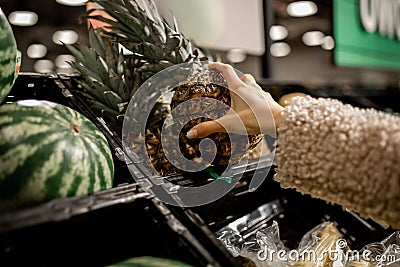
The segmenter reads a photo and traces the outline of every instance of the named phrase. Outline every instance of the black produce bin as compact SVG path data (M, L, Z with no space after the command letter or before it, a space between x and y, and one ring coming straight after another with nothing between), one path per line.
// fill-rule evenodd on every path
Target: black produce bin
M0 266L106 266L132 257L147 256L161 257L178 260L194 266L236 266L236 262L224 248L213 237L211 232L203 231L205 234L199 237L194 236L188 227L182 224L167 206L142 190L134 181L127 168L118 142L120 138L110 131L101 119L95 116L82 100L71 94L71 80L67 77L50 74L20 73L13 88L5 102L29 99L48 100L68 106L80 112L95 123L103 132L107 138L114 154L115 175L113 188L82 196L56 199L40 205L7 213L0 214Z
M29 209L0 216L0 266L106 266L132 257L145 256L164 257L178 260L194 266L205 266L209 263L213 266L234 266L228 255L216 250L210 253L200 240L193 235L162 203L137 190L137 185L124 185L106 191L79 198L60 199Z
M239 261L228 252L217 238L217 231L241 217L250 214L259 207L273 202L277 209L268 217L253 218L257 223L255 228L271 224L273 220L278 221L281 239L290 248L296 248L302 236L321 222L332 221L347 240L352 249L359 249L365 244L382 240L394 231L372 220L362 219L356 214L325 202L296 192L290 189L283 189L273 179L274 171L272 167L264 182L254 192L249 186L256 164L252 161L245 165L240 165L232 176L244 174L232 191L216 201L203 206L186 208L163 204L153 197L144 192L135 181L139 178L153 183L155 177L147 177L140 163L128 162L129 166L137 169L137 179L133 179L128 169L123 154L121 137L108 126L85 102L77 93L77 86L69 75L44 75L21 73L9 100L32 98L44 99L68 105L78 110L90 119L100 128L107 138L114 154L116 169L114 188L82 197L56 200L40 206L6 215L0 216L0 266L19 266L28 263L35 266L69 266L73 265L102 266L130 257L143 255L160 256L177 259L196 266L239 266ZM265 90L274 89L270 92L276 99L284 94L300 90L313 96L332 97L341 97L340 93L329 95L330 90L311 91L299 85L261 83ZM175 175L163 178L175 183L190 186L194 186L211 178L207 172L201 172L195 175ZM270 168L273 160L267 156L257 168ZM366 104L364 95L352 96L351 99ZM381 103L375 104L383 109L384 96L379 92Z

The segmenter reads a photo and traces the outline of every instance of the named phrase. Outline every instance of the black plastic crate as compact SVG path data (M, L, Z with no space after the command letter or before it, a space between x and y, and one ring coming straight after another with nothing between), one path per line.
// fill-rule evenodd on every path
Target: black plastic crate
M39 266L105 266L131 257L142 256L163 257L180 260L194 266L235 266L236 262L222 246L214 240L211 233L198 237L192 234L188 227L180 222L167 206L143 191L130 175L119 142L120 138L111 131L103 121L92 112L85 102L71 93L71 77L49 74L21 73L5 102L11 102L27 99L47 100L68 106L80 112L96 124L105 135L114 154L115 174L113 188L82 196L56 199L36 206L0 214L0 266L22 266L26 265ZM202 244L203 242L213 244L212 250Z
M259 207L266 205L271 205L275 206L275 210L266 217L260 217L252 219L259 222L254 226L255 230L271 225L274 220L278 223L280 231L280 236L285 245L291 249L296 249L302 237L313 228L323 222L332 222L347 241L349 245L352 249L360 249L365 245L369 243L380 241L396 231L373 220L362 218L355 213L344 209L338 205L328 203L322 200L313 198L307 195L303 195L292 189L282 189L279 184L272 179L273 172L271 172L267 180L255 191L250 193L244 188L234 191L217 201L204 206L191 208L188 216L200 217L202 221L209 228L211 232L215 233L232 222L246 215L250 214ZM214 237L218 237L217 233Z
M191 208L183 208L167 205L174 214L178 218L197 235L202 238L211 234L215 240L215 233L220 229L236 219L250 213L259 207L273 201L280 203L282 211L273 218L280 225L281 237L289 248L296 248L302 236L315 226L325 221L332 221L354 249L360 249L364 244L381 240L395 231L372 220L365 220L354 213L346 210L339 206L330 204L322 200L312 198L301 194L291 189L282 189L278 183L273 180L274 171L272 167L263 183L255 192L249 187L254 169L255 160L239 168L233 174L232 179L236 175L243 175L231 192L220 199L210 204ZM383 109L381 103L372 102L373 96L379 96L381 101L389 103L393 97L393 91L381 90L355 90L351 92L347 90L328 90L324 88L317 90L312 90L300 84L280 82L260 81L263 89L270 92L273 97L277 99L286 94L296 92L305 93L315 97L332 97L357 106ZM213 178L206 172L198 172L200 173L187 175L183 174L164 177L168 181L180 183L187 186L197 186L200 179L204 181ZM71 77L65 76L62 81L71 89L71 93L83 103L85 102L76 90L80 90ZM122 151L121 142L121 137L109 127L105 125L103 132L111 132L110 138L112 138L115 150ZM267 157L259 168L271 168L272 159ZM225 167L214 166L215 172L222 172ZM143 168L139 163L133 163L139 171ZM98 116L88 107L88 112L94 117ZM273 223L270 217L266 224ZM212 240L211 243L217 243L220 241ZM141 176L145 176L142 171Z
M265 220L265 224L271 224L273 219L277 221L280 226L281 237L289 248L296 248L304 234L317 225L325 221L332 221L347 240L352 249L359 249L366 244L382 240L394 231L372 220L365 220L353 212L345 210L340 206L327 203L324 201L300 194L294 190L281 188L279 184L273 180L274 168L269 169L268 175L262 185L255 192L249 187L256 160L236 169L236 173L231 174L233 179L237 175L243 175L231 192L220 199L210 204L191 208L182 208L174 206L169 206L170 210L198 236L202 237L212 234L216 237L215 233L220 229L236 219L250 213L261 206L274 201L280 204L281 211L272 218ZM260 83L263 89L270 92L277 101L283 95L295 92L300 92L316 97L328 97L335 98L358 107L379 109L384 111L385 105L393 107L393 99L400 95L396 90L379 89L375 90L359 89L350 90L321 88L312 90L298 83L264 81ZM199 180L213 179L207 172L198 172L200 173L187 175L183 174L164 177L168 181L180 183L187 186L197 186ZM121 138L106 125L104 131L112 133L113 144L117 145L116 150L123 150L117 146L122 144ZM81 98L75 90L79 90L73 80L66 76L64 80L72 88L71 92L78 98ZM270 168L273 160L267 156L259 168ZM222 172L225 167L214 166L215 172ZM89 107L88 112L96 116L94 112ZM136 168L141 169L140 163Z
M134 180L126 164L135 167L137 175L143 178L146 183L158 178L148 177L145 169L138 162L126 162L123 154L121 137L97 115L77 93L78 88L71 77L66 75L51 75L21 74L16 83L18 90L33 90L34 97L68 105L76 109L93 121L106 136L113 151L116 166L115 184L112 190L89 196L82 197L82 205L75 205L70 198L62 207L69 212L63 213L57 205L47 209L42 206L11 216L8 226L16 224L18 229L9 229L0 236L2 254L0 258L24 261L23 255L42 255L35 258L37 263L44 260L49 263L44 254L29 252L29 246L24 245L25 240L34 239L46 234L53 234L55 239L47 239L38 245L35 251L39 251L40 247L47 248L49 243L60 245L66 251L83 257L86 265L97 266L130 256L140 255L171 256L197 266L234 266L240 264L228 252L217 238L216 232L231 222L250 213L259 207L273 202L280 208L268 218L261 218L258 226L271 224L273 219L278 222L282 239L288 247L295 248L303 235L312 228L323 221L332 221L348 241L352 249L358 249L368 243L381 240L393 232L391 228L386 228L375 221L362 219L354 213L344 210L339 206L330 204L298 193L290 189L283 189L273 179L274 172L272 168L262 185L254 191L249 188L254 168L253 161L236 169L237 174L244 174L232 191L220 199L204 206L188 208L166 205L147 195ZM69 234L62 237L69 241L83 240L86 231L93 231L92 235L81 244L91 245L95 247L85 255L69 249L54 231L64 231ZM175 183L190 186L198 185L199 179L205 180L213 178L206 172L201 172L195 175L174 175L162 178ZM275 84L273 93L275 97L300 90L311 95L329 97L325 92L312 92L303 87L295 85ZM104 204L96 205L94 210L90 202L92 197L104 200ZM106 222L110 220L112 227L108 228L97 226L99 220ZM105 239L95 235L101 229L108 230ZM98 248L103 243L113 252L108 257L106 251ZM32 97L28 94L16 93L12 99ZM269 158L258 168L269 168L272 162ZM128 239L133 239L131 248L126 248L122 243ZM90 262L97 249L105 253ZM154 251L151 247L153 237L160 246ZM56 250L52 260L67 254ZM7 218L0 216L0 228L6 225ZM113 195L114 190L125 190L129 191ZM71 255L70 263L78 258ZM31 86L33 80L39 86ZM47 249L54 251L57 245ZM130 192L132 185L136 193ZM112 196L105 197L109 191ZM340 98L340 94L331 96ZM35 216L26 216L32 212ZM169 242L178 244L173 246ZM135 199L138 195L143 197ZM215 170L220 171L217 166Z
M59 199L32 208L11 213L0 216L0 266L105 266L131 257L144 256L164 257L179 260L195 266L234 266L235 262L230 262L229 255L216 251L209 251L164 205L146 193L141 193L136 184L124 185L88 196Z

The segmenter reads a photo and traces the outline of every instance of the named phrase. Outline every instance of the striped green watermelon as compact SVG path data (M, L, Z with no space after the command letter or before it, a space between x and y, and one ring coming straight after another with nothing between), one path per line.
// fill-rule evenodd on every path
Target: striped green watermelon
M8 211L30 206L61 197L82 195L112 187L114 172L113 158L107 140L101 131L88 119L78 112L66 106L47 101L31 100L23 100L11 104L7 103L0 106L0 212Z
M16 60L20 60L18 53L16 42L10 25L2 10L0 9L0 102L1 104L9 93L14 83L18 73L19 69L19 65Z
M189 265L180 261L169 259L156 257L148 256L140 256L142 257L137 257L125 260L115 264L108 266L109 267L191 267L191 265Z

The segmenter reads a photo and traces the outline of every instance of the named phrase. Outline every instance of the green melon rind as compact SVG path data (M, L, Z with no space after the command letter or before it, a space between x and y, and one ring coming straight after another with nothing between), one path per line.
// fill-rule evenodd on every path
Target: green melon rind
M6 18L0 8L0 103L2 103L11 90L13 85L15 81L16 73L16 65L17 47L11 27L8 23Z
M0 212L29 206L60 197L83 195L112 187L114 172L113 158L107 140L100 130L89 120L78 112L65 106L45 101L36 101L34 106L25 106L17 103L0 105ZM71 128L72 123L79 126L80 134L75 133ZM41 107L37 103L46 104Z

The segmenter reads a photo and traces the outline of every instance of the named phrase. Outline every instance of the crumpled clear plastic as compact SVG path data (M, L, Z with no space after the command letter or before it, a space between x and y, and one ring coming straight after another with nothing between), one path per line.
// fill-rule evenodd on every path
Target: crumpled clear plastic
M356 256L352 255L354 257L349 257L346 267L394 267L400 266L400 231L397 231L392 234L380 242L376 242L365 245L359 252Z
M344 251L347 247L347 242L343 239L341 234L332 222L323 222L312 229L302 237L297 250L299 254L299 258L294 266L311 267L323 267L327 266L334 267L344 267L346 258L345 259Z
M273 222L271 226L267 227L268 223L274 218L283 212L283 208L282 204L278 199L261 206L252 212L236 220L220 230L216 233L217 237L232 255L242 259L246 262L258 263L254 266L267 266L264 261L260 260L258 254L262 252L265 248L270 249L282 249L285 247L279 237L279 230L277 222Z
M345 257L341 252L341 248L337 249L337 245L342 236L335 226L330 222L325 222L318 225L305 234L301 240L297 249L289 250L280 239L278 222L273 221L271 225L258 230L252 237L241 243L237 241L241 239L239 232L233 230L230 232L226 231L219 238L232 254L235 258L239 256L246 258L258 267L267 267L271 266L278 267L289 267L293 266L300 267L326 267L330 266L335 267L345 267ZM231 242L236 239L236 242Z
M218 238L231 253L235 257L239 257L246 262L245 266L270 267L268 266L284 267L288 266L284 262L280 262L276 257L275 251L283 250L285 251L289 250L284 245L279 236L279 228L277 222L273 221L272 226L264 227L251 236L244 240L238 231L225 229Z
M363 249L359 251L355 251L351 250L346 241L332 222L324 222L316 226L303 236L299 244L297 249L290 250L285 247L279 236L279 227L277 222L274 220L270 226L265 225L252 235L244 239L237 229L230 229L224 228L224 232L218 237L231 253L235 257L240 258L244 266L268 267L272 266L277 267L382 267L389 267L400 266L400 232L396 232L382 241L365 245ZM368 254L369 258L363 257Z

